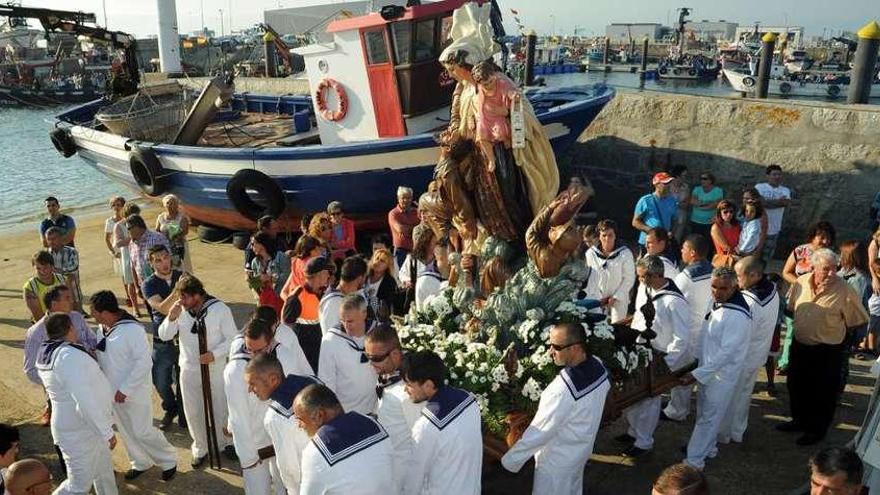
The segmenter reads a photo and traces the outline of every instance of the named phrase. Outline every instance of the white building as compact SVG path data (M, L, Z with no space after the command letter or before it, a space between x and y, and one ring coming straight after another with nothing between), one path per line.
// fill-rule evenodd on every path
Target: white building
M698 21L690 21L686 22L685 27L686 31L693 31L697 39L704 40L727 41L732 41L736 39L736 31L739 26L738 23L728 22L722 19L718 21L710 21L706 20Z
M605 27L606 36L613 43L628 43L632 40L640 43L646 35L650 42L659 40L662 36L662 25L658 23L613 23Z
M786 27L778 26L767 26L759 25L758 29L759 37L763 37L764 34L771 32L775 33L779 38L777 40L777 48L784 36L788 41L787 46L790 48L799 48L803 46L804 39L804 28L801 26L790 26ZM741 26L736 29L735 36L735 40L739 40L744 36L751 36L755 29L755 26Z
M311 34L314 40L320 42L332 40L332 35L325 33L328 24L337 19L360 16L366 14L371 3L374 12L386 5L405 5L407 0L374 0L372 1L353 1L333 3L326 3L300 7L269 10L264 11L264 22L281 35L300 35Z

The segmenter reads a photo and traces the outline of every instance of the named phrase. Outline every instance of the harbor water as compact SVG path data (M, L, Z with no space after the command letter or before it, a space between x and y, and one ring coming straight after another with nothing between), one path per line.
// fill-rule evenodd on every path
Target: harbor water
M53 116L62 111L63 107L42 109L0 108L0 165L3 177L0 181L0 231L36 228L39 219L45 214L43 199L49 195L58 196L64 211L75 216L79 211L109 211L106 206L108 198L114 195L134 196L133 192L111 180L75 156L65 160L54 148L48 136ZM640 89L638 74L589 72L543 76L548 86L558 87L591 84L602 82L618 88ZM720 79L708 82L649 80L644 83L645 90L687 94L722 96L739 96L726 82Z

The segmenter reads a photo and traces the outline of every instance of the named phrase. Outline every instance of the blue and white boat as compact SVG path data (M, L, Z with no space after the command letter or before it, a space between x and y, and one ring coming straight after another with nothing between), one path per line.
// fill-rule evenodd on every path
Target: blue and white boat
M256 218L265 213L276 214L295 229L302 214L324 210L331 200L343 200L348 215L364 226L380 226L395 201L397 186L410 186L418 193L426 189L440 152L433 136L447 122L454 83L437 60L451 23L451 12L466 0L447 0L334 21L327 26L334 41L296 49L304 58L313 97L234 94L229 112L216 124L215 135L230 137L228 115L249 121L270 120L290 131L277 138L261 139L242 145L232 138L220 145L203 140L192 146L145 142L110 132L94 118L109 102L101 99L58 114L52 142L66 155L77 153L84 161L113 178L152 198L171 192L179 196L189 217L199 223L235 230L253 229ZM603 86L525 90L557 156L571 145L613 97L613 89Z

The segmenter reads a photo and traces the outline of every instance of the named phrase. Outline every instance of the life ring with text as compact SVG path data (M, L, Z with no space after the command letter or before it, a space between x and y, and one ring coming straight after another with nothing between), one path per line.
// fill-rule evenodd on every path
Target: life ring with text
M76 145L68 130L61 128L55 128L50 133L50 138L57 151L65 158L67 158L75 154L77 150Z
M344 88L336 81L329 78L324 78L318 85L315 94L315 101L320 115L326 120L333 122L342 120L347 114L349 104L347 94ZM328 107L325 91L329 89L335 91L338 102L338 107L335 111L331 111Z
M755 80L752 76L747 76L742 79L742 81L743 85L747 87L752 87L754 86L756 81Z
M130 170L135 181L145 194L152 197L158 196L167 191L169 174L166 173L152 149L148 148L135 147L129 156Z
M828 86L827 90L827 94L832 97L836 97L840 95L841 90L839 86L833 84Z
M792 89L792 87L790 83L786 82L782 82L779 87L779 91L784 95L787 95L791 93Z

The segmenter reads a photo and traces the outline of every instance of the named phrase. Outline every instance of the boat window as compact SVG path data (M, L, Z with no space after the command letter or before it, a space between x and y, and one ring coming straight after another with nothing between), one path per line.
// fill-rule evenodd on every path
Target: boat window
M414 62L430 59L435 56L434 50L435 40L435 19L423 21L416 24L414 39Z
M364 32L364 39L366 48L368 65L387 63L389 61L385 38L384 30L375 30Z
M411 24L408 20L403 22L396 22L391 25L394 43L395 61L397 65L411 63Z

